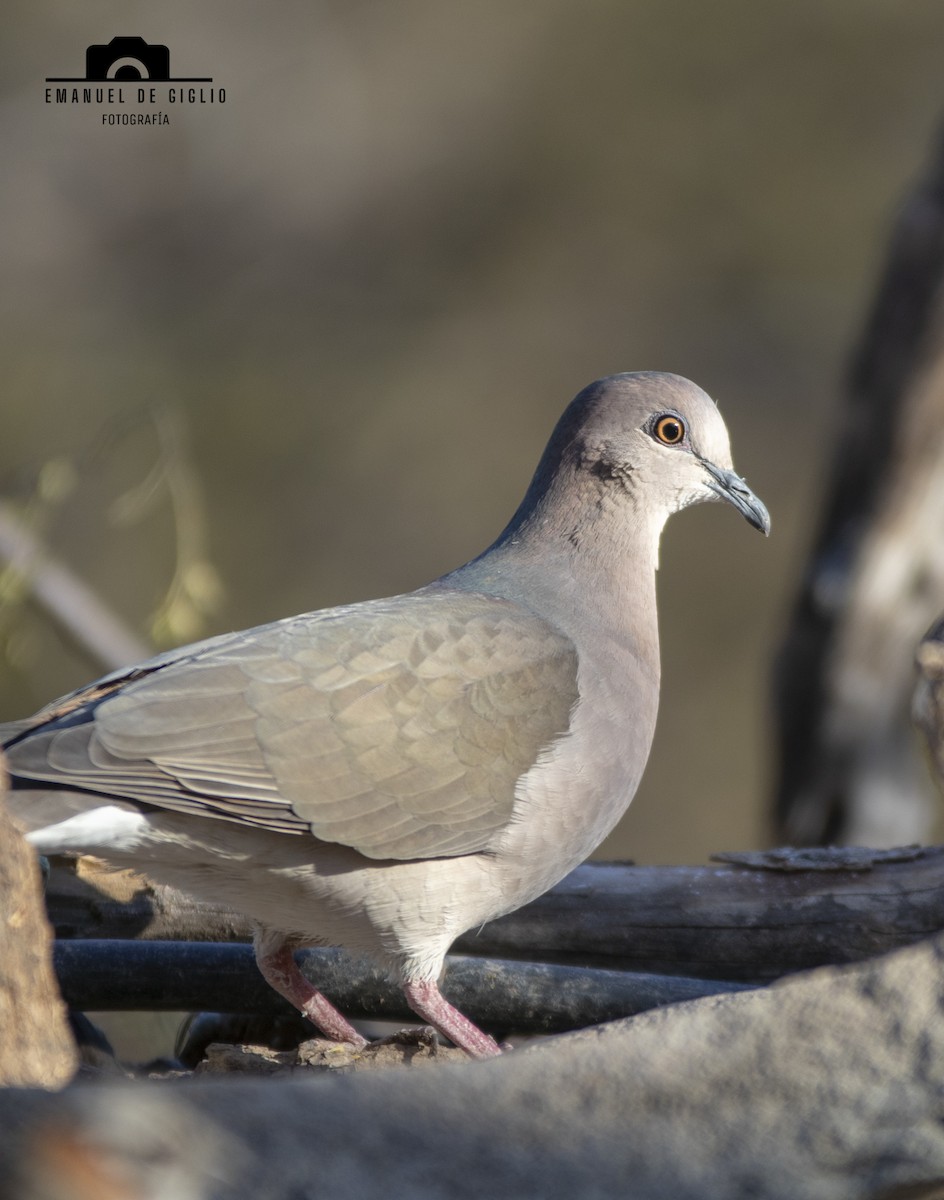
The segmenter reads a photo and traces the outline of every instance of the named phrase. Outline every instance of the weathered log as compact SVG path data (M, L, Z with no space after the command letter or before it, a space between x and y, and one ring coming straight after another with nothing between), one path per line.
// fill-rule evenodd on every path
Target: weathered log
M590 863L582 866L540 899L459 939L454 949L468 954L763 984L786 974L816 966L859 961L914 942L944 928L944 846L884 852L819 851L815 858L782 852L733 857L751 864L692 867L648 867ZM144 940L225 941L249 940L251 924L239 915L196 902L174 889L154 885L127 873L103 873L86 860L77 875L54 869L46 897L58 938L136 938Z
M250 946L235 944L82 940L56 943L54 963L64 997L74 1009L168 1011L195 1010L228 1011L275 1017L294 1011L262 978ZM514 963L490 959L449 957L443 993L480 1026L531 1033L553 1033L585 1027L672 1003L728 991L744 990L747 985L532 963ZM331 949L300 950L296 957L303 971L349 1017L417 1022L398 987L373 965Z

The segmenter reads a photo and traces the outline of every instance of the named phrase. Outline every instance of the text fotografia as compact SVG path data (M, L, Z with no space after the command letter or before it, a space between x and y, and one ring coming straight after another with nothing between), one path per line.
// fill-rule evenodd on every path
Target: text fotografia
M221 104L226 102L226 89L221 87L169 87L165 88L112 86L108 87L58 87L45 89L46 104L93 104L97 105L148 104Z
M102 115L102 125L170 125L169 114L161 112L153 113L145 112L118 113L105 111Z

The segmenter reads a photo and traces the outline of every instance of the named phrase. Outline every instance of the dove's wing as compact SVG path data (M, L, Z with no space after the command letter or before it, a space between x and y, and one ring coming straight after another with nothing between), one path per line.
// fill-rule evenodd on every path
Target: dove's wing
M511 817L516 782L567 727L577 697L575 652L572 643L540 618L507 601L435 586L409 595L304 615L160 656L127 674L111 676L51 707L9 745L10 770L18 781L77 790L196 815L216 817L345 844L370 857L403 859L459 855L484 849Z

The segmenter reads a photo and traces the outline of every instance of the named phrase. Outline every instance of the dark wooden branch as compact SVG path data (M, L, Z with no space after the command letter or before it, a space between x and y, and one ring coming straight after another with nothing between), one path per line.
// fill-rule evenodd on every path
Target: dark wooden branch
M822 851L818 860L787 858L775 851L751 860L752 866L646 867L605 864L584 864L539 900L458 940L455 949L467 954L762 984L789 973L821 965L862 960L914 942L944 928L944 846L878 854ZM134 938L143 940L228 941L249 939L251 925L238 915L196 903L173 889L151 885L129 874L94 874L86 863L80 876L53 869L47 893L49 912L59 938Z
M64 998L72 1008L93 1011L230 1011L276 1018L294 1012L261 978L250 946L213 943L94 941L58 942L53 960ZM443 992L478 1024L495 1029L534 1033L562 1032L630 1015L661 1005L744 988L739 984L489 959L449 957ZM375 967L334 950L298 951L297 959L304 973L350 1017L416 1022L399 989Z

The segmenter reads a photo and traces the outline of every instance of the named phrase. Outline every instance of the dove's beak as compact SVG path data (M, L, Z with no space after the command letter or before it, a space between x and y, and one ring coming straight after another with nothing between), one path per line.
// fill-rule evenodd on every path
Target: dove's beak
M753 492L742 478L732 471L717 466L706 459L701 459L710 478L707 485L719 498L733 505L753 527L763 532L765 536L769 535L771 526L769 514L765 505Z

